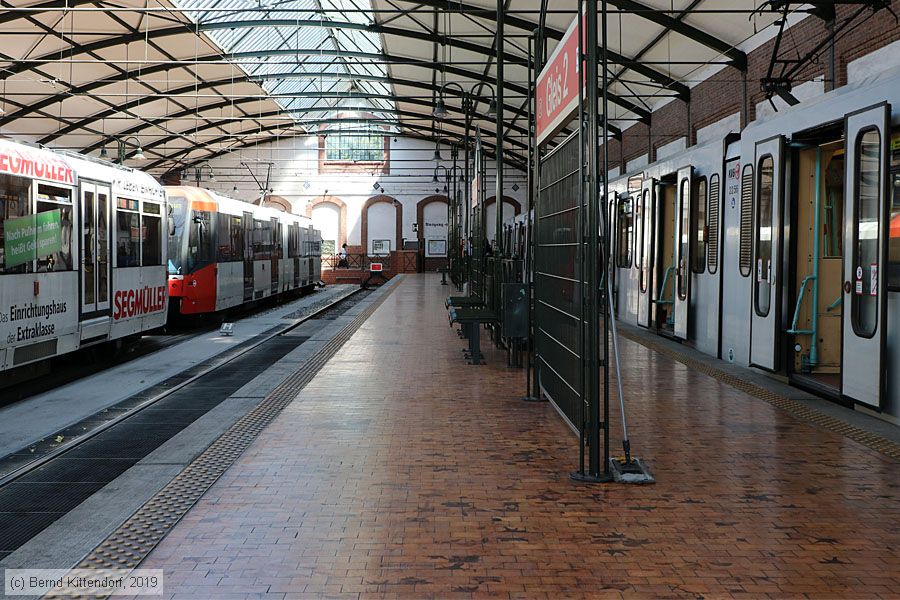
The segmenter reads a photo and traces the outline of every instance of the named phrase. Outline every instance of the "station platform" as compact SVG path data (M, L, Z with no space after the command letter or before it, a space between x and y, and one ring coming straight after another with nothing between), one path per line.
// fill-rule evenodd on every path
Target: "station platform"
M505 356L484 339L486 366L467 366L460 351L464 344L448 325L443 303L448 290L435 275L405 275L392 281L373 309L313 377L291 389L286 405L193 505L167 525L171 530L140 563L141 568L164 569L166 598L475 598L480 597L897 598L900 576L900 460L798 416L629 338L621 342L633 448L651 466L658 483L649 486L575 484L569 477L577 462L577 439L550 403L525 403L523 370L506 368Z

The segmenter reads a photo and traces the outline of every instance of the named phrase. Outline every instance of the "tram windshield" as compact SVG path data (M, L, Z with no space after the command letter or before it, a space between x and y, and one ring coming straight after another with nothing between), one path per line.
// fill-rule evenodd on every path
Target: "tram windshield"
M168 228L169 235L168 244L168 271L169 275L177 275L182 274L184 255L183 245L185 233L185 226L187 218L187 201L185 197L179 196L168 196L168 208L169 219Z

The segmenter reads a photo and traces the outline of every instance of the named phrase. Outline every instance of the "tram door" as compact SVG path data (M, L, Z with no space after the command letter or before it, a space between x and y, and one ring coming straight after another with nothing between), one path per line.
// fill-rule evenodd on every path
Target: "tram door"
M640 213L640 221L638 247L639 282L638 291L638 325L649 328L652 303L653 236L654 228L654 212L656 184L656 179L648 178L643 181L638 204Z
M611 303L613 314L618 304L616 297L617 293L616 286L617 264L616 256L620 251L618 245L627 241L619 239L616 233L618 231L617 220L618 194L615 192L609 192L606 213L602 226L606 229L600 232L606 241L608 252L608 263L603 272L610 277L610 288L612 291ZM605 290L603 294L605 297Z
M292 255L293 269L293 288L299 288L301 279L300 274L301 258L300 258L304 245L301 241L301 230L299 225L297 223L289 225L291 240L293 240L293 251Z
M651 296L652 303L651 322L658 333L674 335L674 310L676 290L675 282L676 276L676 234L678 195L678 178L671 181L661 182L657 187L652 211L654 222L651 250L652 255Z
M691 277L690 262L690 225L691 203L693 184L693 168L689 166L678 170L678 186L675 210L674 259L674 291L673 295L674 315L673 332L676 337L687 340L690 297L690 281Z
M243 296L244 302L248 302L253 299L254 285L253 238L255 233L252 213L248 212L244 212L242 217L243 237L244 242L243 255Z
M271 248L271 293L275 295L278 291L280 270L280 259L282 252L283 246L282 225L278 219L274 217L270 219L272 236L273 238Z
M82 236L81 249L82 276L81 281L81 315L87 315L110 310L110 267L109 236L110 190L108 186L83 182L80 187Z
M783 171L783 137L779 136L756 143L755 149L755 181L753 187L754 199L753 236L755 264L752 275L754 279L751 298L751 331L750 360L752 365L772 370L779 369L780 348L781 278L780 272L781 260L782 234Z
M873 407L881 407L885 388L885 371L883 364L886 342L887 299L883 284L888 234L888 185L890 104L883 103L845 116L846 162L844 220L846 248L844 252L843 285L843 342L842 395Z

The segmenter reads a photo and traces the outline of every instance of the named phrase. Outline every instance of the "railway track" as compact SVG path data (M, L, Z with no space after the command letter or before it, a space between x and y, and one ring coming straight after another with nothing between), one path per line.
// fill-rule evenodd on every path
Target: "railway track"
M307 313L292 313L290 321L255 337L225 353L213 358L72 426L43 443L28 447L0 459L0 559L4 558L101 488L221 403L248 382L310 338L293 331L307 322L332 320L350 308L369 293L364 290L357 289ZM240 361L241 369L227 369L236 361Z

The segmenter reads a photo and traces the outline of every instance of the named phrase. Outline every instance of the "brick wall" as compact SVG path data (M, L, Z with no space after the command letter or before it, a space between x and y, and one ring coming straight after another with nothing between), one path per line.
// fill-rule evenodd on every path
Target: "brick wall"
M691 104L675 99L653 112L650 125L637 123L625 129L621 141L613 140L609 143L609 169L619 167L624 174L626 162L649 153L651 163L655 158L656 149L682 136L687 137L688 145L696 143L696 130L736 113L742 113L742 127L755 119L755 106L766 98L759 85L768 68L774 45L774 38L748 54L746 81L738 69L727 67L691 89ZM900 39L900 27L891 14L883 10L868 18L867 22L843 37L835 45L835 86L847 85L847 63ZM829 35L825 22L817 17L808 17L785 32L780 55L803 55ZM827 78L827 53L823 50L820 54L821 60L808 63L797 75L794 82L795 86L817 78ZM840 6L837 11L838 23L857 10L859 6ZM891 8L900 15L900 0L893 0Z

